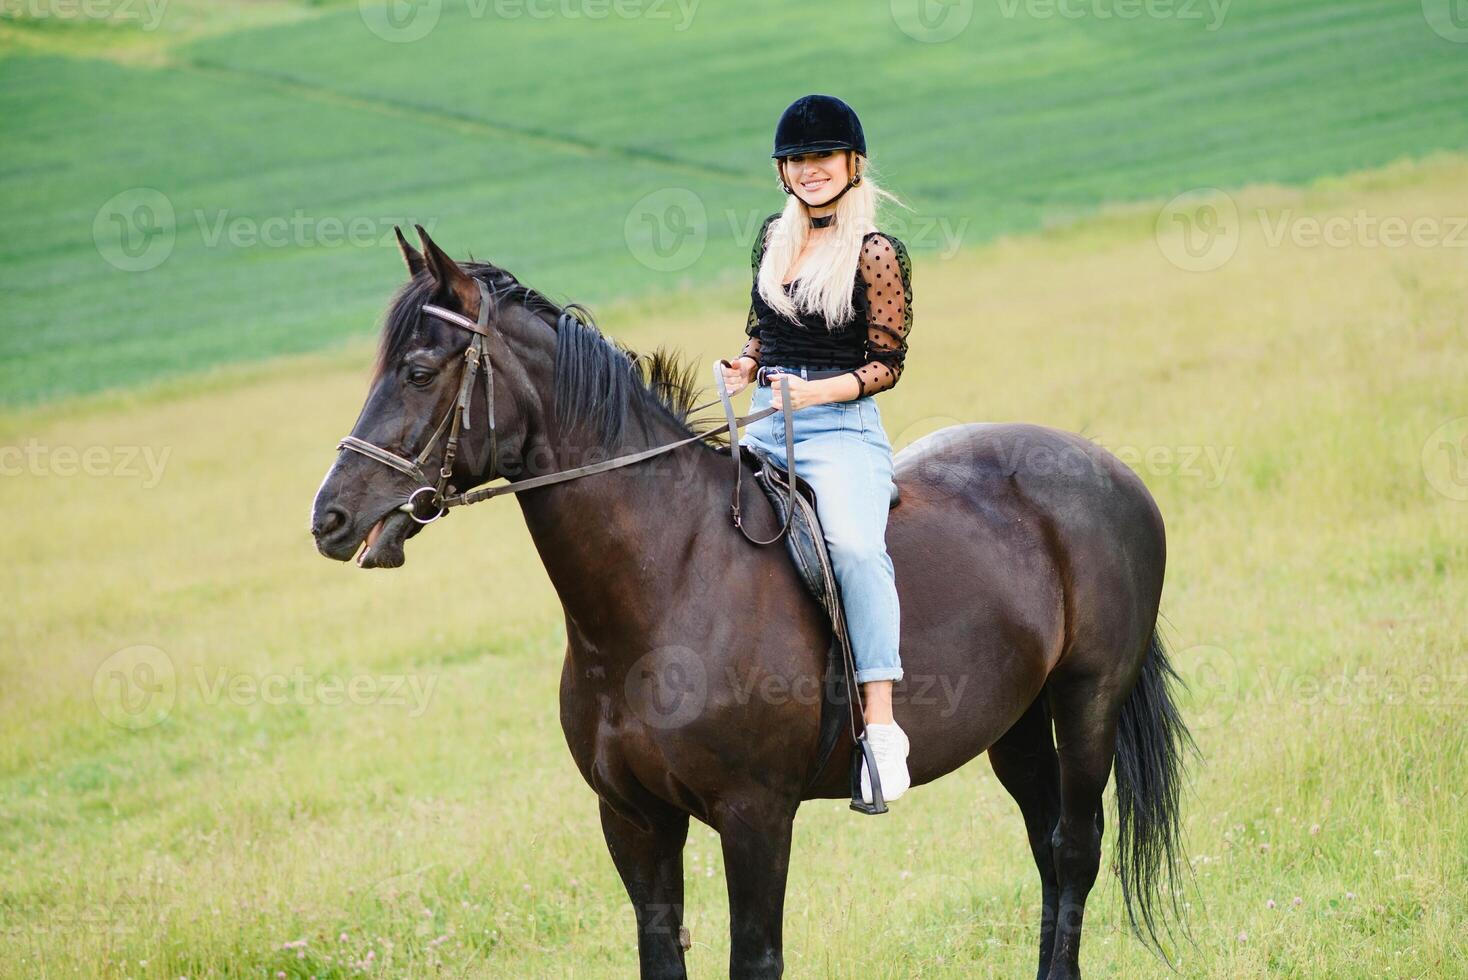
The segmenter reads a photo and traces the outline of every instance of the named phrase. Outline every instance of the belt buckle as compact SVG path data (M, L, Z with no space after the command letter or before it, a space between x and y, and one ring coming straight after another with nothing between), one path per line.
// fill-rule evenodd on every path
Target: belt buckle
M762 365L757 371L757 383L762 386L770 387L772 385L766 372L774 368L780 368L780 365L768 366ZM808 367L803 366L793 368L787 367L781 369L788 374L798 374L803 380L809 380Z

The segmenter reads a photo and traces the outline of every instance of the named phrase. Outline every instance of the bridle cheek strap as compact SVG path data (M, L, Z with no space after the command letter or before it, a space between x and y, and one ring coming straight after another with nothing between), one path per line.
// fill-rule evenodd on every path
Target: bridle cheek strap
M492 368L487 348L490 297L485 284L475 281L479 291L478 320L472 321L457 312L432 304L422 306L424 312L469 331L474 335L465 353L458 394L416 459L412 460L349 434L339 442L338 449L350 450L405 474L416 481L419 485L399 508L420 523L431 523L448 513L443 503L454 490L449 484L457 451L461 429L470 429L474 383L482 363L486 380L487 406L487 423L490 439L490 467L492 480L497 447L494 425L494 397ZM430 482L422 468L447 429L448 435L437 480ZM426 492L432 494L431 503L439 512L426 520L418 516L417 499Z

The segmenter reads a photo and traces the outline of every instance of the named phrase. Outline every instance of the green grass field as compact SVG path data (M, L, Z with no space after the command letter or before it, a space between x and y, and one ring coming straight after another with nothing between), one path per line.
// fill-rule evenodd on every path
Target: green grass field
M11 519L0 587L9 600L0 677L0 976L632 976L636 966L630 913L599 835L594 797L573 767L557 725L555 693L564 641L558 606L512 503L460 514L412 541L404 570L369 574L320 560L305 531L308 502L363 394L370 344L0 415L0 445L29 451L24 471L0 482ZM1165 630L1192 690L1183 703L1203 753L1185 808L1193 946L1178 951L1183 977L1461 977L1468 835L1463 785L1468 484L1463 472L1465 340L1464 248L1445 243L1312 245L1300 228L1359 215L1439 226L1462 210L1468 158L1445 156L1296 189L1265 185L1235 192L1237 249L1210 272L1184 271L1156 206L1117 207L1073 226L915 263L916 319L909 370L883 407L895 447L954 420L1027 419L1083 432L1132 461L1156 495L1170 528ZM908 977L1028 976L1041 898L1018 813L982 760L905 798L880 822L857 818L836 800L807 805L798 822L785 942L789 976ZM675 335L701 363L730 349L744 320L737 297L713 287L654 304L607 307L604 328L643 347ZM719 977L727 967L727 916L717 838L696 826L686 858L692 972ZM1160 966L1126 933L1116 881L1104 872L1090 907L1082 967L1092 976L1163 976ZM423 602L462 578L468 561L473 601ZM383 303L397 276L385 267L366 301Z
M0 9L0 503L9 517L0 580L10 613L0 620L0 977L633 976L632 916L558 725L556 691L565 639L559 606L513 503L466 511L410 542L407 568L372 575L322 561L307 535L307 505L362 400L376 321L402 274L391 225L421 221L450 251L498 261L555 299L590 301L608 332L641 350L668 343L705 365L742 344L751 235L780 199L766 155L775 115L797 94L831 90L859 108L885 184L913 206L883 219L914 251L915 325L905 379L881 404L894 447L956 421L1025 419L1085 433L1134 465L1158 499L1170 533L1164 631L1190 689L1183 706L1202 750L1185 812L1193 944L1176 950L1183 977L1467 977L1468 819L1462 779L1468 717L1468 298L1468 46L1445 1L1180 0L1157 17L1101 17L1121 0L1070 0L1064 17L1046 0L842 5L840 35L807 4L630 3L451 0L380 6L343 0L15 0ZM1018 812L981 760L866 822L834 800L807 805L798 823L785 932L789 977L1029 976L1041 900ZM728 923L717 837L695 826L685 861L694 976L725 974ZM1116 880L1105 870L1089 910L1082 964L1090 977L1167 975L1126 929ZM467 560L475 578L469 602L427 602ZM1205 186L1229 190L1204 202L1163 203Z
M760 219L780 203L767 155L774 117L794 96L821 85L839 90L863 113L876 165L914 210L892 212L885 223L917 253L936 254L1071 221L1111 201L1163 198L1194 187L1305 181L1468 145L1468 60L1415 2L1177 2L1173 17L1057 16L1044 0L949 5L965 27L950 38L910 0L837 7L844 32L839 43L810 30L818 9L768 0L735 4L635 1L599 16L592 1L566 0L581 16L545 16L545 0L435 0L393 7L433 12L432 31L409 43L415 23L354 3L86 0L110 18L62 17L76 0L19 0L0 8L0 207L8 221L0 252L0 405L22 405L277 355L317 350L370 334L384 279L396 273L391 224L422 221L451 249L491 258L557 297L598 303L712 287L732 301L747 289L747 249Z

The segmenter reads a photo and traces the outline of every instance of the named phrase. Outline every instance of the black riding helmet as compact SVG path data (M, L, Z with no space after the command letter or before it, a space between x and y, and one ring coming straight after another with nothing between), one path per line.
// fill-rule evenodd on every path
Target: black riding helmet
M866 152L865 136L859 119L853 108L840 99L829 95L813 94L798 99L784 110L776 127L772 158L779 160L792 155L818 151L848 149L864 156ZM852 187L860 184L861 178L858 174L851 177L846 187L826 204L833 204ZM780 180L782 188L787 194L795 193L784 178L782 169Z

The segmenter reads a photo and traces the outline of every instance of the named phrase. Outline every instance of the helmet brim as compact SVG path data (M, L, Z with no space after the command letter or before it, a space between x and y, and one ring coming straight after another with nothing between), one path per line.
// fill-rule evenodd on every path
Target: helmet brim
M850 142L843 141L827 140L801 144L779 145L771 155L772 159L782 159L793 155L819 151L846 149L862 152Z

